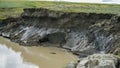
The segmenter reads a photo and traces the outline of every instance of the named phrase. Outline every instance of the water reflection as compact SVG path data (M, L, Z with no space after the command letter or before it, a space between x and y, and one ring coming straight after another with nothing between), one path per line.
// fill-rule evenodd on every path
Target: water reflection
M16 52L14 51L10 48L9 48L5 45L0 44L0 68L39 68L39 67L30 63L24 62L23 63L23 58L21 56L21 52Z

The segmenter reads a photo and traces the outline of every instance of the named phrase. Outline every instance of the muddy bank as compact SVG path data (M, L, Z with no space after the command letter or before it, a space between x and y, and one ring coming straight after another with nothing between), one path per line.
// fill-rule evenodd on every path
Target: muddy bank
M69 13L56 11L40 8L26 8L19 18L8 18L2 21L2 23L0 23L0 35L8 38L15 42L29 46L32 45L40 45L45 44L48 46L55 46L59 47L66 48L77 54L81 56L85 56L90 55L96 53L111 53L118 54L120 50L119 49L120 42L118 41L120 38L120 30L119 32L120 26L120 16L113 14L105 14L87 13Z

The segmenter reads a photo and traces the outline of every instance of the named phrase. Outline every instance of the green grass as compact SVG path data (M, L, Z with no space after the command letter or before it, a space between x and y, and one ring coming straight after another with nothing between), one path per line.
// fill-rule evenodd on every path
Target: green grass
M4 19L8 17L17 17L23 12L23 8L1 8L0 11L0 20Z
M21 15L19 14L23 12L22 9L25 8L46 8L52 10L58 11L69 12L74 12L78 13L78 12L93 13L107 13L116 14L120 15L120 5L110 4L96 4L80 3L75 3L59 2L53 2L37 1L32 2L34 1L18 1L20 2L16 1L0 1L0 19L3 19L7 17L11 17L9 16L14 17Z

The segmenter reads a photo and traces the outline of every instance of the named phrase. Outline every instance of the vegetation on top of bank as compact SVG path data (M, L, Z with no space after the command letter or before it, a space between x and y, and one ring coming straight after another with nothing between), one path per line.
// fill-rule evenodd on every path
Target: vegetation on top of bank
M23 11L22 9L25 8L46 8L52 10L58 11L69 12L78 12L93 13L107 13L116 14L120 15L120 5L116 4L118 5L112 4L94 4L82 3L78 3L62 2L54 2L38 1L0 1L0 9L1 7L0 12L0 19L4 19L4 18L12 16L13 17L19 16Z
M0 8L0 20L2 20L8 17L17 17L23 12L23 8Z
M88 3L90 4L86 3L77 3L63 2L52 2L38 1L12 1L8 2L4 1L1 1L0 4L0 8L45 8L53 10L63 11L68 12L85 12L90 13L88 12L93 13L93 12L98 13L111 13L120 14L120 5L110 4L92 4Z

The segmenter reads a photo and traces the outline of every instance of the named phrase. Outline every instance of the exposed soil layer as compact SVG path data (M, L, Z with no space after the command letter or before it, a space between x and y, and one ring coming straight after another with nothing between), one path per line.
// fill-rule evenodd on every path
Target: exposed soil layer
M28 46L33 45L40 45L45 44L48 46L54 46L66 48L77 54L81 56L85 56L96 53L111 53L118 54L120 50L120 40L119 42L120 36L120 30L119 32L120 26L120 16L113 14L105 14L87 13L72 13L56 11L40 8L26 8L19 18L8 18L4 20L0 23L0 35L8 38L15 42L18 42L19 44L23 44Z

